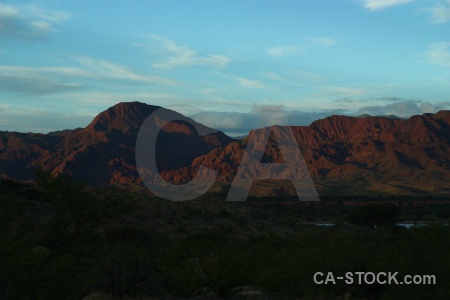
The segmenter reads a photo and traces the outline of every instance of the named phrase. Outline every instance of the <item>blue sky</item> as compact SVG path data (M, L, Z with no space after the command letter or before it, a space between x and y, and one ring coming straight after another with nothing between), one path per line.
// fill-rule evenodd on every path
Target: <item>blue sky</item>
M99 112L121 101L138 101L175 109L205 124L232 134L242 134L256 126L279 124L306 125L316 119L335 114L356 115L366 113L373 115L395 114L402 117L450 108L450 0L294 0L290 1L260 0L205 0L117 1L44 0L40 1L0 1L0 130L41 132L86 126Z

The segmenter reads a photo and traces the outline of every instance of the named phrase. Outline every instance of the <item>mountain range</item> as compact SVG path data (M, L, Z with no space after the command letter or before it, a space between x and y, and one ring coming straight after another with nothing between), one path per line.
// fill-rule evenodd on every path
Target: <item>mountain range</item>
M157 167L163 178L170 182L181 183L191 180L202 166L217 170L216 185L223 189L230 185L235 175L244 152L252 135L258 140L259 136L273 128L269 127L252 130L245 139L233 139L223 133L198 123L174 111L138 102L125 102L111 107L97 115L87 127L44 134L11 132L0 132L0 177L23 181L34 179L33 169L39 168L50 171L56 175L66 174L92 185L140 184L135 158L136 140L141 126L146 119L152 124L163 124L168 121L153 113L158 110L173 121L165 124L157 134L156 155ZM397 195L401 194L420 195L441 195L450 193L450 111L440 111L434 114L415 115L407 119L364 116L354 117L334 115L314 122L307 126L290 126L316 187L321 195L375 195ZM294 193L293 184L281 181L277 184L273 182L255 183L252 189L254 195L267 196L289 195ZM261 161L271 163L281 163L285 161L277 145L277 141L272 134ZM205 135L198 135L198 130L211 132Z

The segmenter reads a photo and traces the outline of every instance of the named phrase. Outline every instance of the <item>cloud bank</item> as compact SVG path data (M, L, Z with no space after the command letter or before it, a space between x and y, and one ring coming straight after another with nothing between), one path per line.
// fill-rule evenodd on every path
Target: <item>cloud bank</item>
M159 77L150 75L137 73L124 66L104 60L101 60L90 57L76 57L72 59L80 65L76 67L34 67L10 66L0 65L0 91L16 92L21 94L40 95L66 91L84 87L90 84L94 80L105 82L118 80L131 82L154 83L168 85L177 85L174 81Z
M293 110L288 110L281 105L254 105L251 112L247 113L233 112L222 112L206 111L189 116L199 122L208 126L222 131L232 136L246 135L250 131L256 128L265 127L275 125L291 125L306 126L318 119L321 119L334 114L341 114L345 111L339 109L315 112L305 112Z
M414 115L420 115L424 113L434 113L438 111L450 108L450 101L435 103L424 102L416 100L407 100L395 97L382 97L382 98L363 100L350 99L348 98L334 101L340 103L344 102L351 105L356 108L352 110L346 109L334 109L309 112L305 112L297 110L287 110L283 105L254 105L250 113L205 111L189 116L193 119L208 126L222 131L232 136L246 135L250 131L256 128L279 125L307 126L316 120L325 118L332 115L338 115L357 116L365 114L376 116L383 116L394 115L404 118L408 118ZM372 101L391 102L384 105L368 105L357 108L357 106L366 103L374 102Z
M6 105L0 104L0 127L2 131L17 131L22 132L45 133L53 131L68 129L74 129L81 126L86 126L93 120L93 115L69 113L71 114L53 112L46 110L18 109L14 109Z
M308 112L297 110L289 110L282 105L253 105L251 111L245 113L236 112L203 111L181 108L183 107L171 108L182 112L197 121L205 125L224 132L231 136L247 135L252 129L276 125L308 126L314 121L333 115L357 116L367 114L374 116L381 116L394 115L404 118L408 118L413 115L420 115L424 113L434 113L440 110L450 109L450 101L444 101L437 103L424 102L416 100L407 100L394 97L384 97L375 99L361 100L347 98L334 101L338 104L350 104L353 109L344 109L338 108L326 110ZM45 133L53 131L87 126L96 114L68 113L57 113L46 110L16 109L0 104L0 130L6 130L24 132L34 132ZM361 104L374 103L372 101L387 102L386 104L360 106ZM117 103L107 96L105 105L112 105ZM132 99L143 99L146 95L141 95ZM155 99L162 95L154 95ZM147 102L153 103L154 99ZM120 101L131 101L124 99Z
M445 109L449 106L450 102L443 102L434 104L427 102L423 102L415 100L407 100L384 105L378 105L361 107L357 112L356 115L367 114L374 116L381 115L395 115L399 117L407 118L413 115L419 115L425 113L434 113L440 110Z

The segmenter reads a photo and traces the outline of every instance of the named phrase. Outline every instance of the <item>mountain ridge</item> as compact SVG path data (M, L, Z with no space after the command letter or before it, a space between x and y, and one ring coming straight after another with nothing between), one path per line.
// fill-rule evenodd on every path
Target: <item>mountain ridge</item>
M334 185L350 186L353 182L363 183L365 192L409 193L415 191L419 193L448 193L450 189L450 159L450 111L441 111L435 114L426 114L412 117L406 120L373 117L367 118L359 118L343 116L331 116L314 122L307 126L290 126L293 132L309 171L316 183L325 180L327 186ZM233 142L223 148L216 149L204 156L196 158L191 166L183 169L163 172L163 177L174 182L189 181L199 170L199 165L220 171L217 180L223 182L232 182L250 137L248 137L241 142ZM284 162L271 141L266 151L267 161L274 163ZM271 129L269 127L253 131L258 132Z
M38 167L49 171L56 175L67 174L93 185L139 182L139 176L136 169L134 155L136 138L141 125L148 116L157 110L162 110L162 114L153 116L152 124L164 121L158 118L163 115L176 119L185 117L171 110L138 102L128 102L115 105L98 114L86 128L71 130L65 130L56 134L44 134L0 132L0 174L19 180L30 180L34 178L33 169ZM159 134L158 145L161 150L156 153L159 163L158 168L162 170L181 167L190 163L194 157L205 154L215 147L224 145L232 140L220 131L210 130L216 132L208 136L197 136L193 130L193 126L183 121L175 121L162 128ZM177 143L190 149L180 154L174 153ZM191 122L207 128L191 120Z
M152 114L150 123L160 127L156 148L157 165L162 177L171 182L178 183L188 182L199 170L201 165L218 171L217 183L231 184L252 133L259 135L272 128L268 127L253 130L243 140L235 140L220 132L196 122L176 112L160 107L137 102L121 102L98 114L87 127L42 134L10 132L0 132L0 177L21 180L33 180L33 169L40 168L50 171L56 175L67 174L93 185L127 184L140 183L135 161L135 149L136 137L143 122ZM350 192L353 184L355 190L364 193L450 193L450 111L440 111L434 114L415 115L405 120L395 118L373 117L361 118L335 115L312 122L309 126L291 126L307 167L319 190L329 193L347 187ZM278 163L284 162L273 136L266 150L264 158L265 162ZM195 127L214 133L199 137ZM180 120L166 123L165 118ZM157 111L163 113L159 115L153 113Z

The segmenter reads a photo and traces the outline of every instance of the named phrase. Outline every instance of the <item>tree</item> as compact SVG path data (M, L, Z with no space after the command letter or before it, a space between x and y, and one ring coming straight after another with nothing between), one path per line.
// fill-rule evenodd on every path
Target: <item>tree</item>
M80 299L96 282L97 270L95 264L104 254L104 248L98 249L103 240L103 226L109 221L118 217L134 208L129 198L114 193L103 195L96 194L90 189L66 176L57 177L48 172L38 170L35 174L37 186L33 187L6 181L6 185L13 185L13 193L6 194L4 181L0 186L0 201L0 299ZM33 189L34 193L24 193L29 189Z

